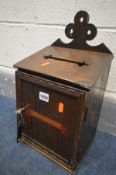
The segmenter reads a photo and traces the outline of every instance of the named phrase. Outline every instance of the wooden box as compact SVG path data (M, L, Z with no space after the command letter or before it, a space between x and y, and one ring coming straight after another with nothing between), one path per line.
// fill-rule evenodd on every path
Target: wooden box
M84 34L85 29L85 21L88 14L81 10L74 18L74 24L70 24L67 26L65 31L67 36L73 40L69 44L65 44L59 39L51 45L25 59L13 66L18 69L16 72L16 92L17 114L17 141L22 141L50 159L62 166L70 172L74 172L79 166L82 159L92 142L95 134L100 113L101 106L110 68L112 57L111 53L103 43L101 45L92 47L87 44L86 41L92 39L96 34L96 28L91 24L86 24L91 32L91 34ZM77 23L78 29L75 31L75 27ZM84 22L78 20L84 18ZM73 33L69 32L73 29Z

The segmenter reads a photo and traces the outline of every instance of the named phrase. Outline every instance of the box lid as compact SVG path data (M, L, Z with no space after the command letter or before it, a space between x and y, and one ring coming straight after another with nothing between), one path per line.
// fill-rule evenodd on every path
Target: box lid
M92 87L99 76L101 74L106 70L108 65L110 61L111 63L112 54L108 54L99 52L87 51L75 49L58 47L54 46L48 46L42 50L15 64L14 67L15 67L24 71L29 71L33 74L34 73L44 75L51 77L57 78L65 81L70 82L88 89Z
M16 68L33 73L39 74L46 76L52 77L65 81L69 82L74 84L88 89L92 87L99 76L101 74L110 66L111 59L113 56L110 50L102 43L100 45L96 46L92 46L88 45L88 41L92 40L96 35L97 34L97 30L95 26L93 24L89 23L89 16L87 12L83 11L79 11L75 16L74 19L74 23L71 23L66 26L65 31L66 36L70 39L71 39L71 43L64 43L59 39L55 41L52 45L47 47L40 51L32 55L18 63L13 66L16 67Z

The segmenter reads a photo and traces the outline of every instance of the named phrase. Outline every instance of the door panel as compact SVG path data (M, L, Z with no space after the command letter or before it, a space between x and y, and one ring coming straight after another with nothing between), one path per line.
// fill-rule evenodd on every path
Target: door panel
M78 114L80 106L81 95L79 93L77 97L67 95L63 91L62 93L43 86L40 86L33 83L28 82L28 80L22 80L21 82L20 95L20 106L23 107L27 105L30 105L29 111L24 115L24 119L25 123L23 131L26 135L32 138L46 147L50 149L64 158L70 161L74 150L74 136L78 118L79 118Z

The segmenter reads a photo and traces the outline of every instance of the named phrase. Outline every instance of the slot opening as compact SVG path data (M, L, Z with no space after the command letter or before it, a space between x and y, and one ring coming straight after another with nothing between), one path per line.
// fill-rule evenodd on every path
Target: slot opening
M60 61L71 63L77 64L77 65L81 67L84 66L88 66L89 64L85 62L87 61L82 61L78 62L80 61L67 60L62 58L51 56L53 55L47 55L49 56L44 56L44 59L51 59L55 60Z

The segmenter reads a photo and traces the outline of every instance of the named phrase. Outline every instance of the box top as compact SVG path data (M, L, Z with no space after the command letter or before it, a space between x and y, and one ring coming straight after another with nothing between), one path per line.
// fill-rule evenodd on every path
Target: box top
M87 51L75 49L58 47L54 46L48 46L42 50L30 56L14 65L14 67L15 67L23 71L27 71L31 73L35 73L42 76L43 75L49 76L49 78L52 77L69 82L82 87L89 89L92 87L99 76L101 74L107 69L107 67L111 61L112 57L113 57L112 54L108 54L99 52Z

